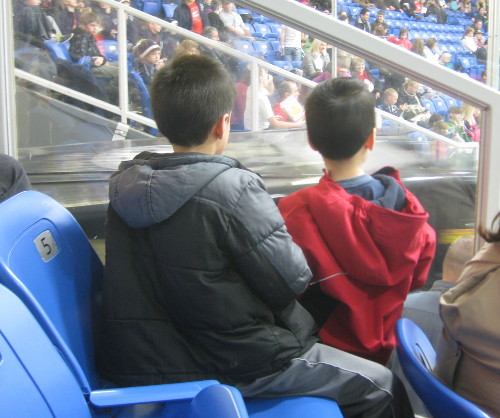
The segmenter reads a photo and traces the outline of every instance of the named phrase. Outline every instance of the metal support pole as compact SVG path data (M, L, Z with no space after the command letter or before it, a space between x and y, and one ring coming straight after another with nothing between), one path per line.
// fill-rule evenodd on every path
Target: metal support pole
M0 3L0 22L3 22L0 28L0 63L2 63L2 67L0 71L0 152L17 158L17 133L15 92L14 63L13 50L14 52L13 34L14 30L13 25L13 19L12 2L9 0L5 0Z

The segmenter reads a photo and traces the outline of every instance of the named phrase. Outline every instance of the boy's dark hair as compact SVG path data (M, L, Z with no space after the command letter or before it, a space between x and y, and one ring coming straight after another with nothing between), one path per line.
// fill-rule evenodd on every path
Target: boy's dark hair
M340 160L352 157L362 148L375 126L375 99L360 80L352 78L337 78L328 80L316 86L307 99L305 108L308 134L312 144L320 153L323 157L333 160Z
M99 20L98 16L93 12L87 12L82 14L81 14L78 20L79 25L82 26L87 25L91 23L98 22Z
M448 113L451 114L456 114L461 113L461 108L458 106L450 106L448 109Z
M278 96L280 100L284 98L286 93L291 93L292 91L292 84L295 82L288 81L284 81L280 83L277 90L278 94Z
M235 94L235 90L231 79L220 63L206 56L200 55L183 55L170 62L156 74L151 86L151 101L154 118L162 134L169 139L171 143L182 146L195 146L204 143L218 119L225 114L232 111Z

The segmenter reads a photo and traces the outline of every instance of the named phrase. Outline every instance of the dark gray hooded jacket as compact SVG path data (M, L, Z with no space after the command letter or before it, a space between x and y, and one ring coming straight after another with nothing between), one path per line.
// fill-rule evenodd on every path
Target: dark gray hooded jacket
M289 361L309 349L316 342L313 319L294 298L307 287L311 274L301 250L292 241L286 230L282 217L259 176L243 168L236 160L223 156L192 153L162 154L142 153L133 160L122 163L111 178L106 243L106 264L103 288L103 314L101 344L98 350L102 377L120 385L143 385L213 378L232 384L268 375L286 367Z

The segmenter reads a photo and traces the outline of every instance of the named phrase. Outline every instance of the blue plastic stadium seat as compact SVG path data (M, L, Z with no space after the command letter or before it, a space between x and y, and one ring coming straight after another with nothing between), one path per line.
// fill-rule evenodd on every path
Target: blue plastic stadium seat
M251 41L247 40L239 39L235 39L233 42L233 47L239 51L242 52L252 55L254 55L256 51L255 50Z
M293 66L289 61L279 60L275 60L274 63L274 65L285 70L291 71L294 67Z
M269 34L272 32L270 28L267 24L261 23L254 23L253 25L254 29L253 36L256 37L265 38L267 34Z
M397 341L397 354L405 375L415 391L434 418L487 418L488 416L476 406L451 390L439 381L432 373L436 360L436 356L433 348L423 331L410 319L403 318L398 321L396 329Z
M101 52L109 62L117 62L118 60L118 41L116 40L101 40L99 41L98 42L98 46Z
M162 9L162 4L161 0L144 0L142 8L142 11L149 14L153 16L160 16Z
M162 6L165 17L170 19L173 18L174 11L175 9L178 5L175 3L163 3Z
M432 113L436 113L436 110L434 105L432 101L428 99L421 99L421 102L422 106L423 106Z

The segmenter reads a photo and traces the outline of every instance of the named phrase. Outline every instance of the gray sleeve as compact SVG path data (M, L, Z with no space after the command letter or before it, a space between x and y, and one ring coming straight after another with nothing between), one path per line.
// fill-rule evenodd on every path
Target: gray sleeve
M233 252L236 268L245 278L252 289L271 307L277 309L283 308L304 291L312 275L301 249L293 242L285 227L283 219L276 205L265 189L261 179L255 177L246 186L241 194L233 211L228 229L227 242Z

